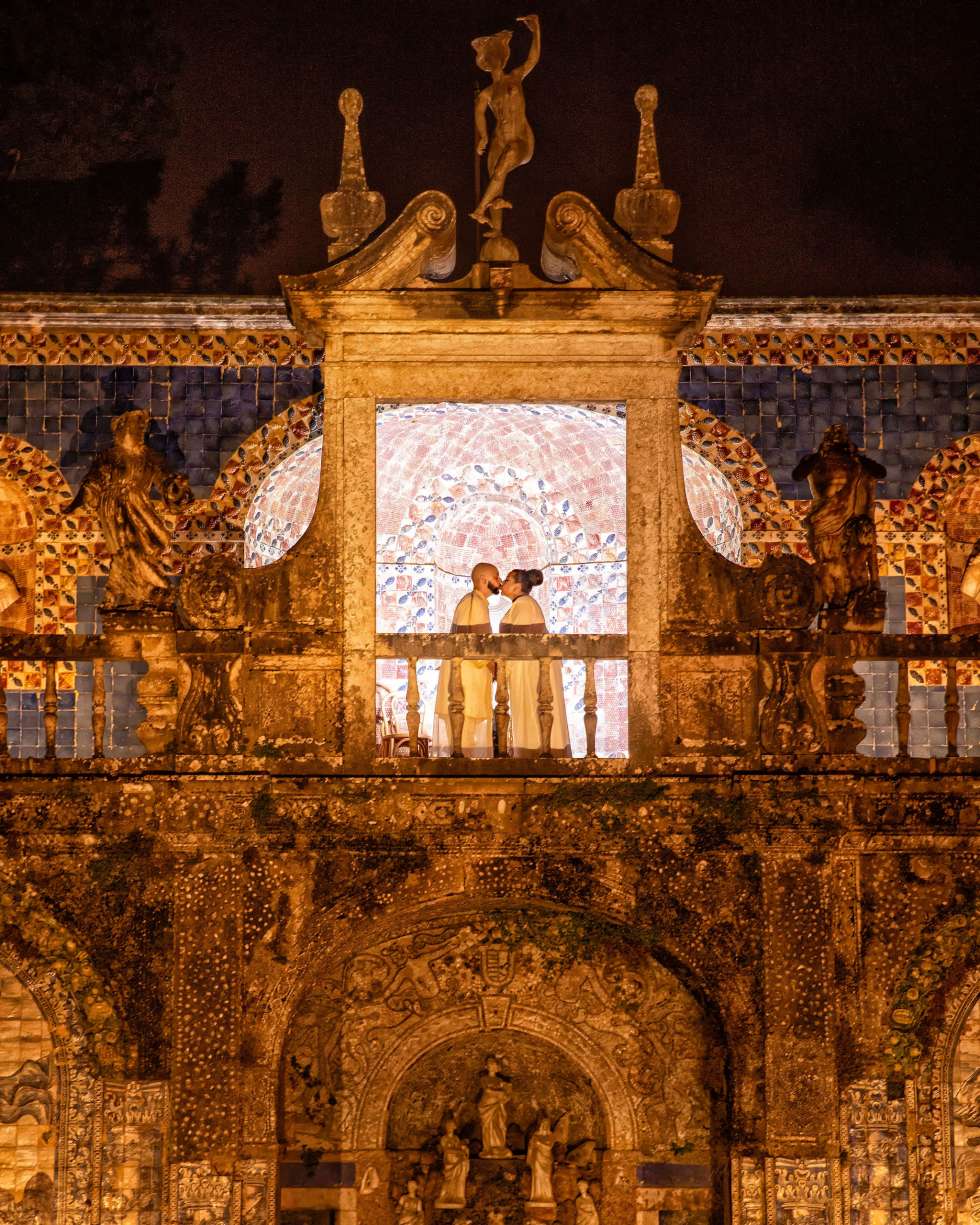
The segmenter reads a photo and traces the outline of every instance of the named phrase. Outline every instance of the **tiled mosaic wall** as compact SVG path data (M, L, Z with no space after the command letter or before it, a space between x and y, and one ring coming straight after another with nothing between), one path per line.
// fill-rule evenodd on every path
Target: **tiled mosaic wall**
M68 483L75 487L88 468L93 455L111 442L109 420L130 408L147 408L152 414L150 441L175 469L186 474L196 495L206 496L235 447L294 400L315 393L320 387L320 368L266 365L231 367L142 365L138 366L0 365L0 433L22 438L41 450L61 468Z
M932 456L954 439L980 429L980 365L817 365L808 372L783 366L750 365L686 366L681 373L679 395L736 428L762 455L784 499L809 498L807 483L794 482L790 474L801 456L816 449L825 430L830 424L845 423L854 442L886 468L888 475L879 492L882 499L906 499L917 477Z
M21 509L0 527L0 566L35 592L8 626L51 632L90 628L105 558L96 523L59 515L96 451L109 442L109 420L132 406L152 411L151 441L190 481L199 500L177 527L173 568L202 550L228 549L259 564L280 555L295 539L315 504L319 454L319 372L310 354L272 336L252 353L231 361L244 341L198 344L181 367L181 350L123 346L132 363L71 364L74 349L24 351L25 364L0 366L0 478L16 490L5 505ZM879 559L892 610L906 632L937 632L980 621L980 606L958 595L958 581L968 549L980 533L980 366L949 337L941 347L885 345L881 354L856 336L837 336L830 347L747 347L744 357L703 344L680 375L681 419L689 503L704 532L725 555L755 565L768 550L806 551L801 519L809 491L790 478L799 457L817 447L826 425L843 422L857 443L888 470L878 507ZM544 551L547 581L539 595L555 631L621 630L625 595L621 409L611 404L585 407L442 405L388 408L380 417L378 460L386 489L400 495L380 499L379 625L392 630L437 629L464 580L465 561L483 545L485 509L493 508L492 552L523 566ZM43 736L39 668L21 664L6 671L9 722L20 753L40 752ZM935 666L912 667L912 751L942 751L944 675ZM91 694L91 669L59 669L58 753L85 751ZM134 669L115 666L107 678L110 752L138 751ZM893 686L886 665L872 665L867 752L894 752ZM960 670L963 736L979 743L980 670L967 665ZM431 464L434 439L446 434L446 412L473 416L467 431L454 431L450 461ZM472 458L488 441L494 453L480 468ZM507 437L521 463L505 455Z

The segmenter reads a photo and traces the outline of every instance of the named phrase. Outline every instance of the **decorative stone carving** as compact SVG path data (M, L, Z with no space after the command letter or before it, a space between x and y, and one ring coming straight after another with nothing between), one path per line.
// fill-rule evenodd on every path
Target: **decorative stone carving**
M654 126L653 115L658 103L658 90L648 83L637 90L634 101L641 118L637 152L634 185L619 192L616 197L614 221L630 235L635 243L659 258L670 262L674 246L663 236L671 233L677 225L681 201L677 193L663 187Z
M554 1190L552 1180L554 1161L554 1145L562 1139L560 1124L552 1129L548 1115L542 1115L535 1127L527 1143L527 1164L531 1173L531 1182L529 1200L530 1204L536 1206L554 1206Z
M359 117L363 109L363 97L357 89L347 88L339 95L338 106L345 123L339 189L323 196L319 205L324 233L333 240L328 244L328 258L332 261L338 260L361 245L385 220L385 200L379 192L368 190L359 130Z
M595 1201L591 1193L590 1184L587 1180L579 1179L576 1184L578 1194L575 1199L575 1225L599 1225L599 1216Z
M228 754L242 751L245 743L243 710L239 689L239 680L242 668L242 656L194 654L183 658L191 673L190 685L179 710L177 722L177 751L210 754Z
M107 610L165 608L172 604L173 592L161 559L171 543L172 531L161 512L161 506L174 510L193 500L186 477L167 471L160 456L146 445L145 438L151 415L143 409L123 413L112 421L113 445L98 455L67 512L82 504L97 514L111 561L102 608ZM153 491L159 492L161 502L154 500Z
M191 563L185 570L178 588L178 610L184 624L190 628L211 629L232 629L241 627L244 620L244 569L235 559L219 553Z
M822 746L819 715L809 676L815 661L812 655L780 653L764 656L764 665L769 677L768 691L763 701L760 715L759 736L762 749L769 753L783 754L819 751Z
M506 180L511 171L530 161L534 151L534 136L526 117L523 81L539 60L541 47L540 22L536 14L517 19L531 31L532 45L525 63L506 72L510 51L511 31L501 31L494 35L473 40L477 66L491 76L493 82L478 94L475 107L476 152L478 159L487 151L488 184L472 216L480 225L489 225L479 259L492 262L516 261L519 257L518 248L502 234L502 212L512 205L502 197ZM496 122L492 140L487 131L487 109L493 113Z
M557 282L571 282L583 277L582 284L605 289L664 290L690 289L716 294L721 287L721 278L680 272L671 265L642 251L604 218L596 206L586 196L567 190L554 197L547 207L541 265L546 276Z
M562 937L548 934L551 921L542 919L540 933L521 924L513 930L496 915L425 927L358 954L348 962L342 981L324 980L299 1006L285 1045L285 1135L290 1145L384 1148L410 1152L430 1145L434 1120L453 1113L461 1139L480 1145L482 1104L499 1116L499 1101L484 1102L480 1070L501 1077L486 1066L491 1051L511 1079L502 1142L499 1123L488 1147L516 1151L541 1114L529 1104L535 1095L550 1119L566 1111L575 1121L569 1142L568 1159L588 1163L587 1145L646 1149L655 1160L670 1159L675 1146L694 1153L707 1153L712 1093L721 1092L721 1070L713 1065L700 1008L670 973L646 958L632 964L610 953L556 969L547 944ZM510 971L505 997L481 975L484 948L508 944ZM489 999L508 1002L491 1038L482 1026L494 1019L482 1005ZM563 1051L572 1051L591 1068L591 1088L577 1063ZM426 1116L419 1117L418 1102L426 1103Z
M973 546L966 560L960 586L961 593L969 599L976 601L980 598L980 539Z
M768 555L759 568L742 568L736 575L736 589L739 623L746 628L759 629L805 629L810 625L817 610L819 600L813 567L794 554Z
M423 1225L423 1203L419 1191L419 1183L414 1179L409 1179L404 1193L398 1198L396 1217L396 1225Z
M884 596L879 584L875 551L874 500L876 482L887 475L883 466L861 454L849 437L845 425L828 426L817 452L804 457L793 470L793 480L808 479L814 498L805 516L808 543L815 560L825 625L833 629L883 629Z
M855 712L865 699L865 679L854 671L852 659L832 659L827 661L824 679L824 689L826 702L828 739L831 752L836 754L854 752L867 734L867 729Z
M421 280L441 281L452 272L456 257L456 210L450 198L440 191L426 191L415 197L395 220L368 245L319 272L303 276L282 276L280 280L286 297L290 318L300 331L321 335L320 313L323 308L322 295L335 290L386 290L416 285Z

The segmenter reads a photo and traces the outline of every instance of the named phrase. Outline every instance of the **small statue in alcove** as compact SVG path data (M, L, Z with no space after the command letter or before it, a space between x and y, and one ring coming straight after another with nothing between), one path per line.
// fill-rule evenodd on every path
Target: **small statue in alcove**
M443 1125L443 1133L439 1141L439 1147L442 1158L442 1186L434 1207L438 1209L453 1209L466 1207L466 1183L470 1165L469 1146L456 1134L457 1122L455 1116L449 1114Z
M575 1200L575 1225L599 1225L599 1218L596 1203L591 1193L589 1180L581 1179L577 1183L578 1194Z
M419 1192L419 1183L414 1179L409 1179L406 1185L406 1192L400 1196L397 1204L396 1217L396 1225L423 1225L423 1204Z
M163 509L175 510L193 500L187 477L168 471L161 457L147 446L145 438L151 415L142 409L125 412L111 422L113 441L111 447L97 455L75 498L67 509L68 513L81 505L97 514L110 559L110 568L102 606L103 610L165 608L173 601L173 591L161 559L171 544L172 532L161 513Z
M488 1056L481 1076L481 1090L477 1105L481 1129L481 1157L499 1159L509 1158L512 1154L506 1143L507 1129L507 1108L511 1095L512 1087L509 1079L501 1074L499 1062L492 1056Z

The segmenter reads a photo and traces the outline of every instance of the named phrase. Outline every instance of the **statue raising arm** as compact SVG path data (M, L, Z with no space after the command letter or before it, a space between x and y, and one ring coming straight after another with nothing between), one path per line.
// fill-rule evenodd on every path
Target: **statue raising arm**
M510 51L511 31L505 31L472 41L478 67L491 75L491 83L478 94L475 106L476 153L479 157L489 148L487 167L490 177L486 190L471 216L482 224L491 224L494 233L499 233L499 211L511 206L503 197L505 181L512 170L530 161L534 150L534 136L526 117L523 80L539 61L541 44L540 23L537 15L527 15L519 19L532 33L532 47L523 65L507 70ZM488 131L487 110L493 111L496 122L492 140ZM493 212L498 216L491 222Z

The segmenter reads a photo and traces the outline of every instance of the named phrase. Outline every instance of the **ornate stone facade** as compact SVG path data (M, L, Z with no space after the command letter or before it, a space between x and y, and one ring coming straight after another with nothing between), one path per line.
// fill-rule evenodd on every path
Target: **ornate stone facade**
M979 614L964 578L980 523L969 400L980 356L976 302L718 303L719 278L681 272L670 261L679 200L662 182L653 127L656 90L639 90L640 156L612 223L585 197L565 191L546 210L540 277L501 233L503 177L531 156L522 96L496 94L508 35L477 40L497 121L482 259L455 271L457 209L441 191L423 192L371 240L387 211L360 160L357 91L341 99L347 134L340 188L323 199L332 263L316 274L283 278L284 299L0 301L0 790L0 1225L846 1225L968 1225L980 1217L977 789ZM546 633L443 632L457 582L488 547L499 562L550 568ZM546 735L558 702L553 667L566 687L574 756L507 751L516 677L538 676L528 703ZM465 756L458 729L469 718L466 665L495 677L489 755ZM446 672L453 756L431 754L424 695L436 668ZM814 475L814 506L792 473L830 427L847 462ZM841 514L813 519L863 472L871 475ZM134 475L108 445L125 434ZM854 592L866 594L874 616L852 617Z

